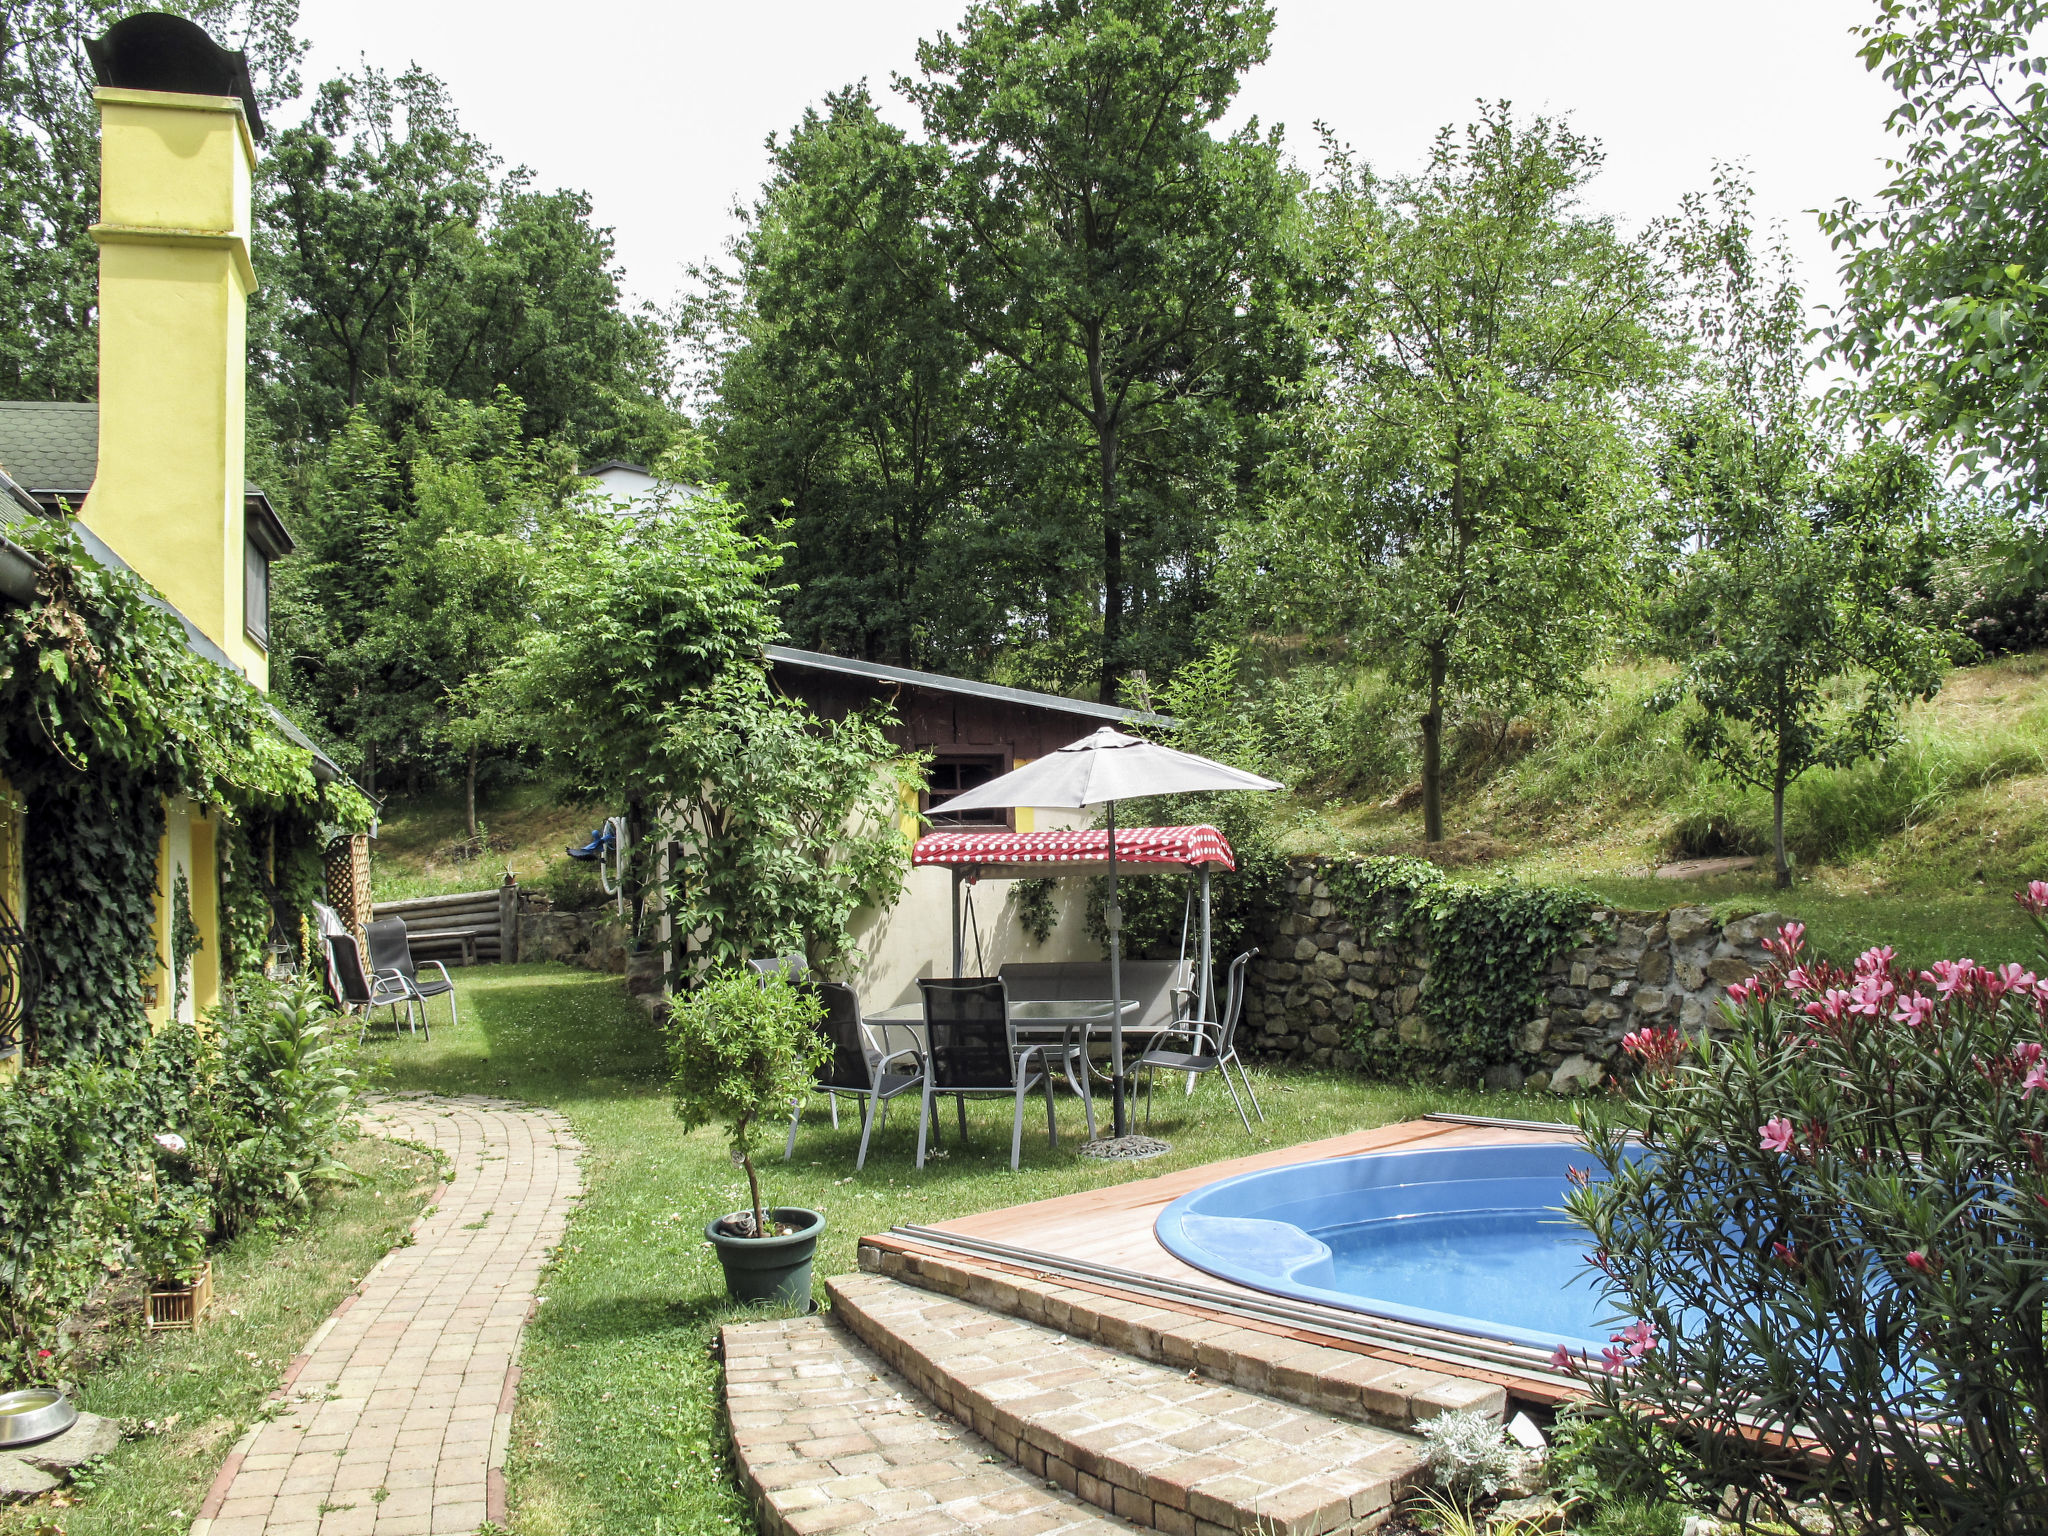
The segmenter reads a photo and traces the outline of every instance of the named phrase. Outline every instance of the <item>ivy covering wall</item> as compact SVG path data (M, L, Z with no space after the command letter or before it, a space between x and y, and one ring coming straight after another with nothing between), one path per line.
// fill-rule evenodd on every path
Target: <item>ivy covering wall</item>
M45 564L34 601L0 611L0 774L12 781L27 806L25 927L42 960L43 982L29 1009L25 1042L33 1059L133 1058L148 1036L143 988L159 957L155 920L166 874L157 867L166 798L181 795L225 813L221 858L224 983L256 973L271 932L296 942L299 917L319 890L319 852L329 831L366 828L372 807L352 785L318 783L312 754L285 736L249 682L191 651L180 623L155 605L139 578L92 561L67 526L20 527L14 536Z

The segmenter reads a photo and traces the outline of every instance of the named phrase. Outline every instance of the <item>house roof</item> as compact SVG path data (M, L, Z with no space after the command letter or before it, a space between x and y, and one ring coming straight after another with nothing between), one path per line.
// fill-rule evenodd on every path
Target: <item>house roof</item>
M97 404L47 401L0 401L0 468L52 512L77 511L96 479L99 426ZM292 537L259 485L245 479L245 506L253 519L249 534L273 559L292 552Z
M932 673L773 645L767 647L768 658L777 665L847 675L874 681L967 696L1115 723L1170 727L1177 723L1169 716L941 674Z

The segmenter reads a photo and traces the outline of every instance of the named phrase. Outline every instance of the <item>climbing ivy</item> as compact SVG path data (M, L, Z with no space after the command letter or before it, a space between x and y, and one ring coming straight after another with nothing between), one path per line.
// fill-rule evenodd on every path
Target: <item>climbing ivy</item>
M1330 865L1321 873L1339 910L1363 938L1381 946L1412 937L1430 957L1429 975L1416 1006L1437 1037L1427 1062L1452 1067L1468 1077L1522 1057L1518 1037L1524 1025L1544 1007L1544 973L1550 960L1573 941L1597 903L1594 895L1570 888L1532 885L1512 880L1480 882L1454 879L1433 864L1416 859L1374 858ZM1354 1047L1371 1069L1396 1070L1423 1065L1414 1050L1375 1039L1363 1009L1354 1020Z
M24 607L0 611L0 770L20 791L28 811L26 928L40 952L44 979L30 1013L29 1049L44 1060L81 1053L131 1057L146 1036L143 981L156 962L154 919L164 798L181 794L244 818L277 818L316 838L322 821L357 830L368 825L373 808L353 785L317 783L312 754L289 739L249 682L191 650L181 626L132 573L103 566L89 556L67 525L21 525L11 534L44 564L35 597Z
M176 869L172 885L169 965L173 995L171 1008L174 1015L182 1010L188 989L187 968L192 958L204 945L192 909L189 877L182 865Z
M1057 924L1058 914L1055 901L1055 880L1047 878L1018 880L1012 890L1020 925L1035 943L1042 945L1048 941Z
M267 948L274 921L273 906L265 891L264 869L249 824L223 820L216 831L216 851L220 881L219 900L222 982L227 994L237 999L263 977Z

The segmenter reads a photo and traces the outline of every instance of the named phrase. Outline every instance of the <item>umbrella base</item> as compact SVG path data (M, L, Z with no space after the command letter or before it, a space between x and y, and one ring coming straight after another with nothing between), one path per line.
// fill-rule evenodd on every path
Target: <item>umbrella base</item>
M1169 1142L1134 1133L1118 1137L1103 1138L1083 1143L1080 1148L1081 1155L1102 1160L1130 1161L1143 1160L1163 1155L1172 1150Z

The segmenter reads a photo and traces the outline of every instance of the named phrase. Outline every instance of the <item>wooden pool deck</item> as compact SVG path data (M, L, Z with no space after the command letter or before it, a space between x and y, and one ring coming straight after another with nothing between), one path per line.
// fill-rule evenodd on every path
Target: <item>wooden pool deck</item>
M1449 1364L1437 1349L1420 1348L1413 1354L1320 1331L1313 1314L1320 1313L1336 1328L1345 1316L1331 1309L1309 1308L1307 1318L1259 1319L1236 1312L1236 1302L1271 1308L1274 1297L1188 1266L1163 1248L1153 1231L1162 1208L1182 1195L1222 1178L1257 1170L1375 1152L1554 1141L1572 1128L1561 1125L1557 1131L1415 1119L1070 1194L864 1238L861 1245L920 1265L943 1266L950 1273L1030 1275L1150 1307L1163 1306L1315 1343L1419 1363L1506 1386L1512 1395L1538 1402L1558 1402L1581 1394L1572 1380L1543 1370L1493 1362ZM1171 1300L1144 1287L1152 1280L1201 1292ZM950 1246L949 1239L1001 1246L1001 1253L975 1253ZM1409 1329L1410 1340L1426 1347L1430 1331ZM1439 1335L1448 1348L1455 1336Z

